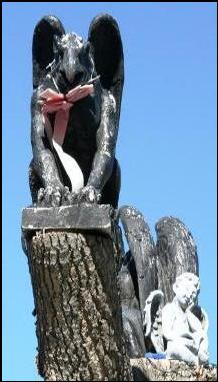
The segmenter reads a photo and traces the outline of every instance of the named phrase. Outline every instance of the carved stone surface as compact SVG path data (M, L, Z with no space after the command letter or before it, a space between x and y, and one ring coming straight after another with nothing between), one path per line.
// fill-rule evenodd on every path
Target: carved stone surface
M162 291L156 290L151 292L149 296L146 300L144 311L144 319L143 323L144 329L144 333L146 348L148 352L160 353L164 352L164 341L162 333L162 314L161 309L163 306L163 300L164 296Z
M166 304L163 308L163 293L159 290L151 292L147 300L146 299L144 322L146 346L151 345L150 351L165 353L164 354L166 358L180 360L194 364L208 364L209 360L208 347L208 338L207 334L208 326L208 318L206 312L196 304L196 301L200 286L199 279L196 275L186 272L176 278L173 288L175 296L172 302Z
M129 247L129 252L123 256L123 262L122 267L119 273L120 286L121 290L122 312L123 317L124 331L126 336L128 355L133 358L136 358L144 356L146 350L144 341L143 330L143 321L142 314L146 298L149 294L150 290L155 289L157 285L154 252L154 245L149 228L142 215L137 209L128 206L124 206L119 209L119 217L123 226Z
M127 206L119 208L119 216L123 226L128 243L131 254L134 260L136 271L137 282L139 303L141 311L144 309L145 301L151 291L152 290L156 289L157 285L156 270L155 258L154 253L154 242L150 232L149 226L145 221L142 214L135 208Z
M132 371L133 371L134 381L217 381L217 367L210 365L204 367L202 366L190 365L184 362L172 360L134 359L131 359Z
M24 234L32 234L36 231L41 230L69 230L73 228L75 230L86 230L99 231L112 237L113 231L113 221L114 209L108 205L86 204L84 203L79 205L75 205L49 208L41 208L31 207L23 209L22 216L22 230Z
M33 155L29 170L29 180L33 206L23 210L22 223L22 244L29 261L37 318L38 356L38 370L45 380L132 380L128 356L141 358L146 351L166 352L168 358L176 358L197 363L207 363L207 314L196 305L198 285L194 287L188 298L177 284L178 276L185 272L198 273L198 261L196 247L191 234L180 220L172 217L162 218L156 225L157 241L155 245L148 225L139 211L133 207L125 206L115 213L118 203L120 188L120 168L115 156L124 76L123 48L118 24L114 18L107 14L100 14L90 24L87 42L75 33L66 33L60 20L53 16L44 16L35 27L32 46L33 60L33 93L31 101L31 139ZM121 231L117 223L118 215L123 226L130 250L124 255ZM164 307L162 320L159 306L164 297L167 304L173 299L173 289L177 297ZM176 333L173 327L175 323L180 332ZM145 307L145 316L143 329L143 311Z
M118 131L122 92L124 77L123 48L119 28L115 19L107 14L101 14L93 19L90 25L88 35L88 41L84 41L81 37L74 33L66 33L60 20L53 16L45 16L39 21L34 30L32 50L33 56L33 93L31 103L31 115L32 123L31 138L33 157L29 171L29 179L32 198L34 205L44 207L57 207L63 205L83 202L107 204L117 207L120 188L120 168L115 156L116 143Z
M120 220L124 229L128 244L129 250L123 257L123 266L120 272L121 289L127 292L122 294L123 319L126 323L125 332L128 339L128 351L130 356L136 358L144 355L145 352L164 352L164 346L163 338L161 336L160 317L157 317L159 300L160 295L157 293L155 299L152 293L158 289L161 291L163 304L173 300L173 285L177 276L184 272L192 272L198 274L198 262L196 246L191 234L184 224L179 219L171 217L165 217L159 220L156 225L157 239L156 246L151 235L150 230L141 213L135 208L128 206L120 207L119 214ZM144 344L138 337L143 329L144 309L147 300L147 310L151 317L144 322L146 335ZM148 303L149 297L152 300ZM134 316L135 320L130 318Z
M185 272L190 272L198 275L199 273L197 251L196 245L190 231L188 229L179 219L172 217L164 217L158 221L155 227L157 235L156 252L156 264L158 283L158 287L164 294L165 303L172 301L174 295L172 286L175 281L177 276Z
M118 247L116 243L116 237L113 241L109 236L104 234L104 229L93 232L90 226L90 231L74 232L59 230L44 233L38 231L29 241L27 238L27 250L30 270L32 281L37 321L36 323L38 342L38 370L45 380L94 380L132 380L128 359L126 355L122 324L121 308L117 281Z
M139 307L139 303L137 297L136 299L135 291L131 275L128 268L128 263L124 263L119 273L118 277L120 288L120 294L122 306L122 315L123 327L126 341L127 351L128 356L132 358L138 358L144 356L145 352L145 348L143 330L141 311Z
M208 322L207 315L201 309L201 319L198 318L192 311L195 305L196 298L198 294L200 286L199 279L197 276L191 273L184 273L177 277L173 288L175 296L172 302L165 305L162 311L162 325L163 335L167 342L166 347L166 352L167 358L173 359L184 360L184 361L196 364L207 364L209 359L208 348L208 340L207 336Z

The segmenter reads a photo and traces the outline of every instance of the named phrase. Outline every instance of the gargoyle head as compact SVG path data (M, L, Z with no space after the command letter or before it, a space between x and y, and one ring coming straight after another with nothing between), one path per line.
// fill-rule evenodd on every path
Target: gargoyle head
M63 37L54 36L54 40L53 44L54 50L54 67L57 67L59 72L63 78L64 81L70 85L75 85L82 84L86 83L92 79L95 70L94 63L90 50L90 42L84 42L83 39L74 33L69 33L62 36Z
M102 14L95 17L92 21L89 28L87 43L83 39L74 33L66 33L62 24L58 18L54 16L45 16L39 21L34 30L32 50L33 58L33 88L37 88L43 81L47 74L52 73L58 74L61 85L61 92L70 90L74 85L85 84L95 76L99 76L100 82L102 88L110 91L116 102L117 121L119 120L120 108L124 78L124 71L123 48L119 28L115 19L111 16L107 14Z

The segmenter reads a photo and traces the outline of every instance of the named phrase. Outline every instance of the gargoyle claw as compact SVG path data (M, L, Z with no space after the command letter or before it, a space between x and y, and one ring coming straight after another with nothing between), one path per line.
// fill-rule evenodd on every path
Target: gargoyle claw
M78 201L81 202L93 203L97 203L100 201L101 195L99 191L97 190L92 186L85 186L81 191L81 192L78 197Z
M50 185L45 188L40 188L40 190L38 192L38 199L37 197L39 207L57 207L61 205L62 193L62 189L59 187L54 187Z

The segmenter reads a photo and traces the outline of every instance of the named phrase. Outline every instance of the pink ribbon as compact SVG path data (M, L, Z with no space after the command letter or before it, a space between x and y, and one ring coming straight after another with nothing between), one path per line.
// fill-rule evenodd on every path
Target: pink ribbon
M40 94L40 98L41 98L39 102L42 106L42 112L45 118L45 126L51 130L50 122L46 114L56 112L55 119L53 135L53 139L60 145L62 145L64 140L65 135L69 118L69 111L76 101L84 98L93 92L94 88L92 84L88 85L79 85L71 90L66 94L58 93L53 90L49 88L45 90Z

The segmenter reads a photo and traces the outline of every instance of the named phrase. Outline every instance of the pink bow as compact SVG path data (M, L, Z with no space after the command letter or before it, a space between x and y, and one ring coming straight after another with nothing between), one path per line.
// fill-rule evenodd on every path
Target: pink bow
M47 118L47 114L56 112L55 121L54 125L53 138L58 144L62 145L65 135L67 127L69 116L69 111L76 101L84 98L93 92L94 89L92 84L88 85L82 85L84 86L79 85L71 90L66 94L58 93L53 90L49 88L43 91L40 95L41 100L39 102L42 106L42 112L45 117L46 125L45 127L50 127L48 124L50 125L49 119Z

